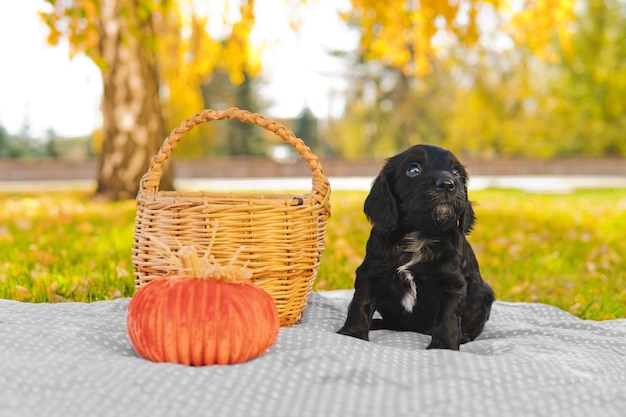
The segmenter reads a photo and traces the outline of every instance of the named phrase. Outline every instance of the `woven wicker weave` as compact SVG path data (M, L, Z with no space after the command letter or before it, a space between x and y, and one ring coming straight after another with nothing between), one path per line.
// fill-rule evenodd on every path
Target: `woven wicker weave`
M235 265L247 265L253 272L253 281L268 292L276 302L282 327L298 323L311 291L324 247L326 224L330 214L329 196L330 186L319 161L304 142L283 126L260 115L234 108L223 111L206 110L186 120L167 137L141 181L138 196L132 257L135 270L135 282L138 287L164 275L175 274L174 266L163 257L163 245L174 253L183 246L192 245L203 255L212 243L211 252L220 265L227 265L242 245L244 250L236 257ZM159 186L163 165L177 144L190 129L199 124L222 119L234 120L259 126L275 134L291 145L310 167L312 174L312 189L308 194L296 195L160 191ZM211 234L216 223L217 229L214 240Z

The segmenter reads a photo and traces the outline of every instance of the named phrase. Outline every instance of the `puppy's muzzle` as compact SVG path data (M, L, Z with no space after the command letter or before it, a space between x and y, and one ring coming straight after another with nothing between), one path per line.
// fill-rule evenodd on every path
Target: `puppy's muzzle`
M457 185L452 177L444 174L437 178L434 184L438 202L433 209L433 217L438 227L444 228L453 224L456 223L456 212L455 208L457 201L456 189Z

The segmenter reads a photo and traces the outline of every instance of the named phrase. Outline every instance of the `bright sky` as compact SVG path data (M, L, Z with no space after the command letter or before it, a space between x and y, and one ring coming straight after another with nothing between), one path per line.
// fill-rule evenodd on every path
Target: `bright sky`
M64 136L86 135L101 125L100 101L102 92L101 79L98 69L87 57L79 56L70 61L66 43L54 48L45 43L47 30L36 14L44 0L23 0L18 1L0 1L0 124L10 133L18 133L27 121L32 136L43 138L49 128ZM307 104L319 118L325 118L329 113L338 114L344 105L339 93L345 88L345 81L339 76L342 70L340 63L326 54L325 50L340 49L345 50L356 49L357 36L342 24L336 12L337 8L344 8L348 0L310 2L299 15L304 19L299 34L295 35L289 28L289 21L283 3L272 0L257 0L256 18L257 22L256 35L270 45L264 57L264 73L268 83L261 92L276 104L268 111L268 117L295 117Z

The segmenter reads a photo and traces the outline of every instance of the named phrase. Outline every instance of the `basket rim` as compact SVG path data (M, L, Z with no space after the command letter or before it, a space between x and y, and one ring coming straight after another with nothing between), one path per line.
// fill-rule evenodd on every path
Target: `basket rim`
M223 205L247 203L248 204L271 205L298 206L306 205L323 204L309 194L297 193L279 193L225 192L195 191L161 191L154 193L140 193L137 197L137 202L167 202L190 203L198 205L219 204Z
M160 191L159 187L164 164L171 156L177 144L184 138L185 134L198 125L216 120L237 120L241 122L259 126L277 135L287 144L291 146L310 167L312 175L312 187L308 195L320 203L328 204L330 189L330 183L323 171L321 163L308 146L290 130L280 123L270 119L258 113L252 113L233 106L223 111L218 111L211 109L206 109L182 122L179 127L173 129L164 141L157 154L152 158L148 170L141 178L138 196L153 196L153 198L166 195L170 191Z

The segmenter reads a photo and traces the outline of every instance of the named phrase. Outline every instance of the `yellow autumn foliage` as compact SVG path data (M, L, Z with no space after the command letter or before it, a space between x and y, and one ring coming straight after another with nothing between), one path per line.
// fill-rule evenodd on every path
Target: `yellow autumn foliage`
M524 1L522 10L513 11L509 30L513 35L518 44L526 44L536 56L546 60L555 62L558 58L552 45L552 39L556 38L562 50L567 54L571 51L571 33L567 26L575 20L574 5L574 0L536 0L534 1Z
M502 0L463 0L459 1L419 0L410 1L400 0L381 1L377 0L351 0L351 10L343 14L343 18L359 27L362 31L360 43L360 52L366 60L377 60L387 65L399 68L407 75L422 76L432 70L430 59L437 51L432 41L434 36L440 31L448 32L465 45L472 45L479 40L478 15L480 10L488 5L498 11L506 29L519 44L528 45L534 53L545 59L553 59L552 40L556 34L561 46L567 48L569 37L568 25L574 20L574 0L542 0L517 2Z

